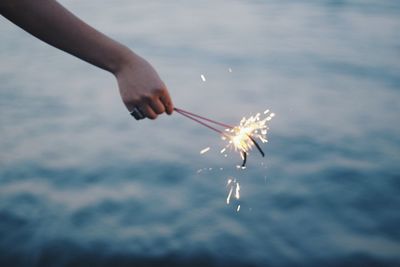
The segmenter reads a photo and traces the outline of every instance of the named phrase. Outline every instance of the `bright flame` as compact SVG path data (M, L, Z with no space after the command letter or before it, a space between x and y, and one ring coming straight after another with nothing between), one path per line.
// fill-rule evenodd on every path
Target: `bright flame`
M269 113L269 110L265 110L263 114L267 117L261 118L261 113L258 113L254 116L252 116L247 119L243 117L238 126L231 128L225 129L223 139L228 140L228 144L226 147L232 148L236 151L248 152L254 146L254 142L250 139L252 138L255 140L257 139L264 143L268 142L267 137L267 133L268 129L267 121L269 121L276 115L273 113Z

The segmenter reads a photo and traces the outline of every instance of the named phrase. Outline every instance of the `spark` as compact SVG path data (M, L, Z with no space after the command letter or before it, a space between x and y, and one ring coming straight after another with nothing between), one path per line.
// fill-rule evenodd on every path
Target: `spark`
M236 199L240 199L240 186L238 182L236 184L236 188L235 197Z
M238 205L237 208L237 212L241 211L240 210L240 205Z
M206 82L206 79L204 75L202 73L200 76L203 82Z
M233 187L230 187L230 190L226 200L226 203L229 204L230 203L230 199L233 191Z
M237 200L241 199L240 198L240 185L238 181L234 178L229 177L227 181L227 185L225 186L229 187L228 195L226 201L227 205L229 205L231 200L232 196Z
M207 147L203 149L200 151L200 154L203 154L209 151L210 149L210 147Z

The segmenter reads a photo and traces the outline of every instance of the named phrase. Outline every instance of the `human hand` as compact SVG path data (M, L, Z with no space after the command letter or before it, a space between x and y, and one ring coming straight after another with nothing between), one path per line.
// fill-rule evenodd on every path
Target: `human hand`
M132 53L125 62L118 70L115 74L117 79L120 93L122 100L129 111L131 112L136 108L143 116L153 120L157 118L158 115L163 113L172 114L174 107L168 91L165 85L158 75L154 68L144 59L135 54ZM142 119L136 117L136 119Z

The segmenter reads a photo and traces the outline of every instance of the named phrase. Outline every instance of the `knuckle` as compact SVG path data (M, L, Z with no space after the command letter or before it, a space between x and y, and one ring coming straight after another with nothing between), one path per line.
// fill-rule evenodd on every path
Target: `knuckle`
M159 95L163 95L165 90L162 88L157 88L153 90L154 93L159 96Z
M152 96L148 95L143 95L141 98L142 102L148 102L152 100Z

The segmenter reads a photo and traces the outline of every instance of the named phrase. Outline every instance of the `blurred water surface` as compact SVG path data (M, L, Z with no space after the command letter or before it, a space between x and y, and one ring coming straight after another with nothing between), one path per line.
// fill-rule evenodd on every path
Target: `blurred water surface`
M287 1L222 1L90 1L62 0L63 4L92 25L127 45L153 63L169 87L176 106L234 124L242 117L271 108L277 115L270 125L269 143L263 147L267 155L263 160L255 153L251 154L246 171L236 171L235 166L240 160L235 154L225 159L218 154L223 143L215 134L175 114L171 117L163 116L156 121L134 121L122 106L113 76L39 42L0 16L0 266L332 266L394 266L400 264L400 166L400 104L400 2L387 0ZM242 196L240 203L225 205L227 176L233 176L240 180ZM200 156L199 151L208 146L212 147L209 153ZM201 73L208 79L205 83L200 80ZM236 204L241 204L241 210L236 213Z

